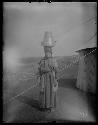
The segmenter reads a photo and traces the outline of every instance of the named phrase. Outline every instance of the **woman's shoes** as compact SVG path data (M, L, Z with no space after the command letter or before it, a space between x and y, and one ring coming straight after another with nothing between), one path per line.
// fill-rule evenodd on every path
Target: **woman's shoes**
M53 108L51 108L51 112L54 112L56 110Z
M52 112L56 110L54 108L50 108L49 107L48 111Z
M40 111L48 112L52 112L55 111L55 108L40 108Z

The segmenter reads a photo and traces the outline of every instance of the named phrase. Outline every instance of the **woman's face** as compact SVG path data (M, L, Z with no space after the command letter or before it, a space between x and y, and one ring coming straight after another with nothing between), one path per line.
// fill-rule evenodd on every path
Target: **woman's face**
M52 55L52 48L50 47L44 47L45 55L47 57L51 57Z

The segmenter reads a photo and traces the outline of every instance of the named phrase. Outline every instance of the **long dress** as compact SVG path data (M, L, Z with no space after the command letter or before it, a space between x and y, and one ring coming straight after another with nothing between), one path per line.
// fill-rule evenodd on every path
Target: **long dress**
M58 86L58 84L56 78L57 68L58 66L56 60L55 60L52 58L44 58L40 61L39 65L40 65L39 69L40 75L40 96L39 94L40 106L42 108L52 108L56 107L56 91L54 91L54 88Z

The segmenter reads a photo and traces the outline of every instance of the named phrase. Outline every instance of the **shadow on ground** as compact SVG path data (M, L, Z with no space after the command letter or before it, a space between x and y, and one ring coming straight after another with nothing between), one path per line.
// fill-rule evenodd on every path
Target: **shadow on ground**
M31 98L24 96L20 96L16 99L19 101L25 104L27 104L27 105L40 111L42 111L42 109L40 107L40 102L39 101L32 98Z
M8 108L8 110L12 111L12 116L14 116L10 122L13 123L24 123L43 122L47 122L47 120L49 120L48 122L55 121L55 117L57 122L58 121L63 122L61 119L61 114L64 119L65 119L64 122L68 122L67 121L67 120L72 121L68 119L67 113L68 111L70 115L76 114L74 112L70 110L71 109L75 110L74 109L74 105L76 105L76 103L74 103L76 99L76 93L79 98L79 99L76 100L80 100L81 97L82 99L82 92L76 88L76 79L59 79L59 83L58 96L58 100L59 100L57 105L58 105L56 110L57 110L56 112L52 113L47 112L43 112L40 108L40 104L37 97L39 95L34 93L37 93L38 89L34 89L29 91L23 95L17 97L12 103L10 107L11 109ZM88 103L93 102L89 100L91 100L91 96L89 96ZM62 113L65 109L65 116L63 116L63 113ZM64 108L64 110L60 110L62 109L63 106ZM15 110L12 109L14 106ZM70 105L72 104L72 108ZM81 103L83 102L78 102ZM69 109L68 108L66 107L69 107ZM73 104L71 103L73 102ZM17 102L14 102L15 101ZM15 107L16 106L18 107Z
M66 88L64 87L69 88L76 88L76 81L78 80L74 79L59 79L58 81L59 83L59 87L63 87Z
M91 108L91 110L94 116L96 117L97 115L96 108L97 110L97 102L96 98L97 100L96 95L97 94L87 93L87 101Z

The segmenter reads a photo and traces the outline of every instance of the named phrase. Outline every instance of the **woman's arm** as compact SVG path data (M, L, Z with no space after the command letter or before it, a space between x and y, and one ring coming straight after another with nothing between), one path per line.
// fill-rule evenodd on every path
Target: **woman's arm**
M58 64L56 60L54 60L54 64L55 76L56 80L57 79L58 73Z

